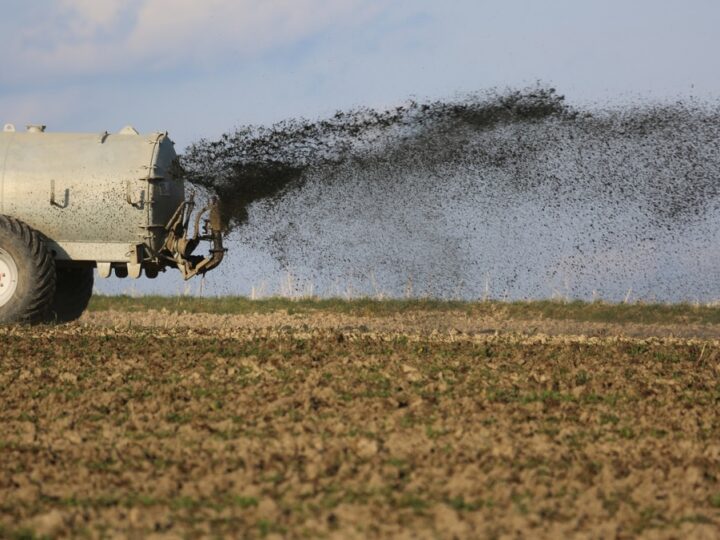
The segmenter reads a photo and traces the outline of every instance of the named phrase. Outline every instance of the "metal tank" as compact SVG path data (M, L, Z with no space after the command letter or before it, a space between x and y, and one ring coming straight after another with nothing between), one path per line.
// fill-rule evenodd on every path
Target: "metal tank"
M101 277L108 277L114 271L119 276L139 277L143 271L151 278L167 268L177 268L186 279L213 269L223 258L221 223L215 203L208 205L191 218L194 207L193 197L187 200L173 143L166 133L140 134L129 125L116 133L47 133L44 126L34 125L21 132L8 123L0 134L0 215L12 221L5 229L17 229L14 234L24 234L13 222L17 221L36 234L53 260L56 269L84 269L85 275L95 267ZM211 249L207 256L192 255L194 250L202 240L210 241ZM2 299L9 296L0 272L0 322L2 322ZM5 274L11 274L11 264L3 259L0 243L0 268L7 267Z

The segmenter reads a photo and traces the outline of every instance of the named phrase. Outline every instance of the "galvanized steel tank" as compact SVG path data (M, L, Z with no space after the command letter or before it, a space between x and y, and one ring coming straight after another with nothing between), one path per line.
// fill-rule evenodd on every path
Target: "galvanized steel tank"
M172 142L166 133L140 134L129 126L114 134L46 133L43 126L29 126L27 131L18 133L12 125L6 125L0 136L0 213L21 219L49 239L49 246L58 261L139 262L138 245L152 253L160 251L166 238L165 227L184 200L183 181L172 174L176 155Z
M65 322L77 319L87 307L93 292L95 268L99 277L117 276L139 278L143 273L152 279L168 268L176 268L185 279L205 274L218 266L224 257L222 221L217 201L212 200L196 213L194 195L186 200L181 170L171 141L165 133L140 134L129 126L115 134L46 133L44 126L28 126L27 131L20 133L11 125L6 125L0 135L0 324L24 322ZM202 242L209 242L210 248L208 255L193 254Z

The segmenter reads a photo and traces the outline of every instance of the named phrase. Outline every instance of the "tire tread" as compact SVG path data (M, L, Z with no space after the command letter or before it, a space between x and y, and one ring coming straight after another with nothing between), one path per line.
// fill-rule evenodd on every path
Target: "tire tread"
M21 220L5 215L0 215L0 229L4 229L17 237L26 248L31 258L31 262L37 270L36 283L30 297L26 302L22 312L17 315L18 322L28 322L33 323L43 321L55 292L56 282L55 260L45 245L42 235Z

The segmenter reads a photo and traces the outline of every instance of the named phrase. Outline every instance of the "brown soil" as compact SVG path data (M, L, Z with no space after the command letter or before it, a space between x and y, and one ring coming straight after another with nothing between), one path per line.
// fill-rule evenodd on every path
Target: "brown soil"
M552 321L472 320L461 313L417 313L378 318L323 314L211 315L94 312L71 326L0 329L0 425L0 536L167 538L198 537L465 538L470 537L715 538L720 524L720 422L716 411L720 397L720 346L716 326L630 326Z

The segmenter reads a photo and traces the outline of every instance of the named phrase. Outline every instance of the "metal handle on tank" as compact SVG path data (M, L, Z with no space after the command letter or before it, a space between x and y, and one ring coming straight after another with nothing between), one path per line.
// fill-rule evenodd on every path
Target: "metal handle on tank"
M63 209L67 207L69 203L69 189L65 189L63 193L63 203L59 204L56 199L55 188L55 181L54 178L51 183L50 205L59 208Z

